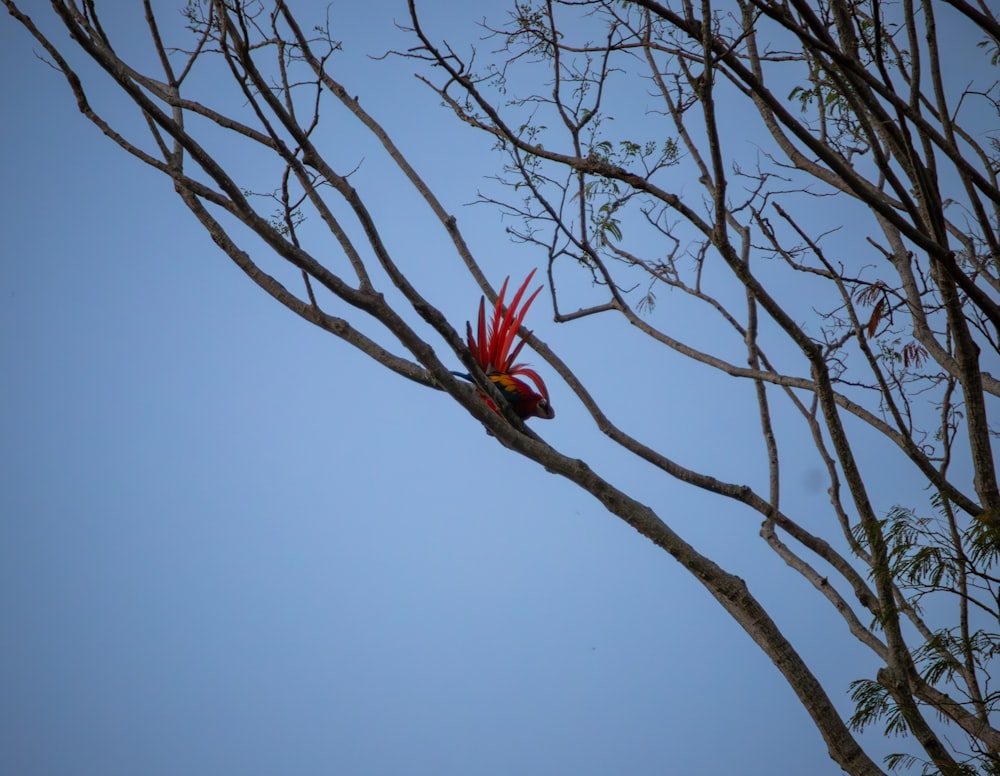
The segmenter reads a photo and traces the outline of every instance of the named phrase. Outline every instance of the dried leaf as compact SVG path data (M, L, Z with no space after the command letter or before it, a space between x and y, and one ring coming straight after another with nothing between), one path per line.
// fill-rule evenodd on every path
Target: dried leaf
M886 307L886 300L883 298L878 301L873 310L867 326L867 335L870 339L875 335L877 328L883 317Z

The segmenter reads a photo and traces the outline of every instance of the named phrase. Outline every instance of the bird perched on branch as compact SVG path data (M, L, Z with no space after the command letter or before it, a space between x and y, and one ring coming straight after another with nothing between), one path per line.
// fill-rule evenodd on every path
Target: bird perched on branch
M519 329L528 309L541 290L541 286L521 304L522 298L535 272L533 269L515 294L509 307L505 310L503 305L509 280L509 276L504 282L496 302L489 328L486 323L485 298L481 299L478 320L478 338L473 332L471 324L467 324L467 341L472 357L488 378L498 386L516 414L523 419L534 417L554 419L555 413L550 404L547 389L541 377L524 363L513 363L526 342L522 339L513 347ZM484 395L485 402L495 411L502 415L490 398ZM455 372L456 375L471 381L471 376ZM520 377L531 381L537 390Z

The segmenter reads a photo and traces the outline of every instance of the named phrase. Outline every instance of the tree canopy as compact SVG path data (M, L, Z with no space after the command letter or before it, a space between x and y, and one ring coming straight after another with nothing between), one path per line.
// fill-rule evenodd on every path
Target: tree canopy
M828 686L749 584L686 537L668 500L647 505L641 492L601 470L599 454L549 443L546 428L489 408L482 392L504 405L466 346L465 321L448 319L425 282L417 257L386 243L384 226L360 184L368 170L338 139L337 122L357 122L398 170L453 246L440 271L466 273L491 301L506 274L519 285L521 270L486 264L452 212L338 68L337 8L323 18L290 2L188 0L184 36L167 40L148 0L146 39L159 69L143 69L105 32L94 1L51 3L72 42L43 33L14 0L3 2L66 79L83 114L125 151L163 175L218 247L264 292L295 314L428 391L441 391L502 445L587 493L691 572L775 665L822 736L832 759L848 774L882 774L884 767L945 774L1000 773L994 655L1000 647L1000 502L995 455L1000 339L1000 78L1000 22L988 4L951 0L912 3L749 0L657 3L650 0L516 0L483 23L481 41L450 41L424 25L418 0L408 2L407 47L383 53L410 63L427 88L427 103L479 132L496 150L495 178L469 183L481 206L503 213L509 237L543 274L555 324L546 340L521 329L560 409L572 403L611 447L667 484L705 490L757 520L776 569L791 570L818 602L808 617L835 619L842 639L862 645L881 667L851 685L852 716L838 710L842 688ZM678 373L728 376L727 401L750 410L759 437L735 476L691 459L667 418L690 411L725 439L729 422L717 398L664 408L651 390L635 391L648 424L624 425L618 399L593 391L591 366L561 355L561 334L590 324L608 328L637 385L681 363ZM139 111L141 127L99 112L89 100L78 53L94 61ZM880 765L858 738L866 727L902 736L898 752ZM820 509L797 501L790 483L806 465L825 500ZM924 489L895 488L883 475L889 461L912 472ZM456 362L477 381L478 390L452 373ZM248 170L235 149L261 161Z

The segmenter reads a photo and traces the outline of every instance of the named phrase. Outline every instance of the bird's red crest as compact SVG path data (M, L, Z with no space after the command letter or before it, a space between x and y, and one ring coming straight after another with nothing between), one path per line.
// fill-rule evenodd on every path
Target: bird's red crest
M549 402L548 391L541 377L524 363L514 363L525 343L523 339L514 344L527 311L542 289L541 285L522 304L522 300L535 271L533 269L512 298L509 307L503 308L509 281L509 276L504 282L499 294L488 327L486 317L485 298L481 299L478 320L478 337L474 335L471 324L467 328L467 340L471 354L484 373L503 391L517 414L523 418L531 417L552 418L555 414ZM536 386L537 392L523 380L519 376L526 378Z

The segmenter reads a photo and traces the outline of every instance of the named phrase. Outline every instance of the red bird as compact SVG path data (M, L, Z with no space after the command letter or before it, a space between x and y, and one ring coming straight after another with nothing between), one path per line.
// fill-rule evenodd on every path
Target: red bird
M489 379L500 388L516 414L523 419L534 417L549 419L554 418L555 413L549 401L547 389L541 377L524 363L513 363L525 343L523 339L511 349L527 310L542 289L541 285L518 310L525 291L535 273L533 269L514 296L508 309L504 312L503 305L509 279L505 280L498 297L489 328L486 324L485 298L481 299L478 320L478 339L474 336L471 324L467 324L467 343L473 358ZM493 410L500 412L491 400L484 396L487 403ZM537 392L519 376L526 378L537 388ZM469 375L454 373L460 376L472 380Z

